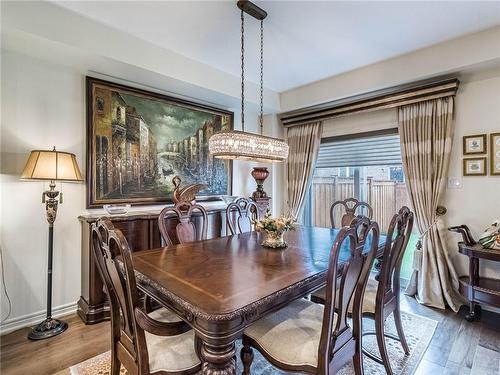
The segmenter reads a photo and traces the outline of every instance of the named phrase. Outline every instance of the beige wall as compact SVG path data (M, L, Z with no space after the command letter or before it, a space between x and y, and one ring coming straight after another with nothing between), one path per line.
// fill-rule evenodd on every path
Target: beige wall
M494 65L498 66L500 62L500 27L495 27L484 31L468 35L438 44L341 74L294 89L284 92L280 94L281 111L287 111L330 101L389 87L445 74L455 74L473 69L480 69Z
M446 217L448 225L468 224L476 238L495 219L500 219L500 176L468 177L462 177L462 136L476 134L500 132L500 72L496 76L484 78L472 78L472 80L461 85L456 100L456 114L454 139L449 172L449 176L462 178L462 189L447 189L444 204L449 209ZM459 238L456 234L449 233L448 238L449 248L459 273L463 275L467 273L467 263L465 257L457 253L456 244ZM500 265L484 260L482 270L485 275L498 277L500 270Z

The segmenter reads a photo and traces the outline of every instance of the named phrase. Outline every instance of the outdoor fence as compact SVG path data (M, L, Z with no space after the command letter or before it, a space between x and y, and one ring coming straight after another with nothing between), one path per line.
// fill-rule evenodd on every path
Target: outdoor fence
M382 232L386 231L393 216L403 205L410 206L405 183L388 180L375 180L368 178L365 182L360 185L361 196L366 197L365 201L373 208L373 220L377 221ZM354 178L336 177L314 177L311 189L311 223L313 226L330 227L330 208L333 202L347 198L354 197ZM342 212L336 209L335 216L335 222L340 223Z

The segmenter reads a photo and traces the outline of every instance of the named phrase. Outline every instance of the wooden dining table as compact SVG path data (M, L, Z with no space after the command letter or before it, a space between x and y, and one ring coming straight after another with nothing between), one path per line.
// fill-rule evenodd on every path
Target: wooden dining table
M261 244L263 240L263 233L252 232L138 252L132 256L139 289L174 311L193 328L200 344L198 350L203 363L202 374L235 374L236 358L235 340L241 337L245 328L260 318L325 285L329 254L335 238L339 231L335 229L312 227L299 227L295 230L284 234L289 247L280 250L264 248ZM348 239L342 247L338 265L340 271L350 255ZM380 236L379 251L383 248L386 236Z

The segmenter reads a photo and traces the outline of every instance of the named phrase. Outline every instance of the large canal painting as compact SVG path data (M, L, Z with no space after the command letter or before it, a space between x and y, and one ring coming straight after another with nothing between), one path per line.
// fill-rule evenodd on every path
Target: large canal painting
M200 196L211 197L230 193L231 163L211 157L208 151L208 140L213 133L233 128L233 113L226 111L166 96L92 78L87 76L87 95L88 105L87 118L88 128L87 173L87 207L98 207L106 204L123 203L142 204L171 202L173 188L172 179L175 175L180 176L184 184L201 183L208 185L207 189L200 192Z

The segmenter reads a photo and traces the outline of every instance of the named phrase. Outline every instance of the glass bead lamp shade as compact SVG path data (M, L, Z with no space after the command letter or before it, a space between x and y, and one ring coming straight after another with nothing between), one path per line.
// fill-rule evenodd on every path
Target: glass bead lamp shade
M30 155L23 171L21 175L21 179L45 180L58 181L84 181L77 163L75 155L71 153L63 152L52 150L33 150Z
M279 139L246 132L233 130L224 132L217 133L211 136L209 140L209 150L210 154L217 158L228 159L251 160L261 162L280 162L286 160L288 156L289 148L285 141Z

